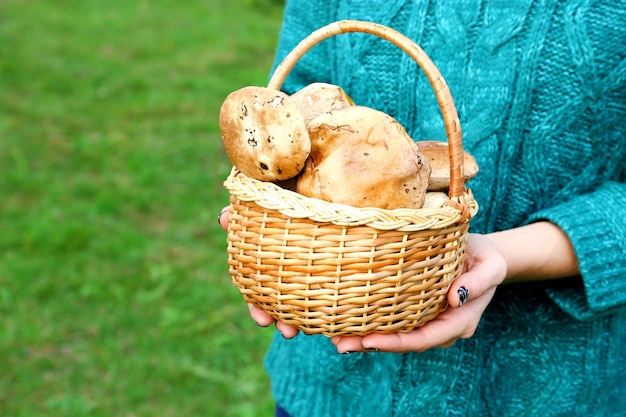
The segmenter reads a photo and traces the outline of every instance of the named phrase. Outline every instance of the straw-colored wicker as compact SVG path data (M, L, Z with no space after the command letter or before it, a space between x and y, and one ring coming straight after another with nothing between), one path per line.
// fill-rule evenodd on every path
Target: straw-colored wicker
M470 190L465 187L463 173L463 154L460 123L450 92L441 74L426 54L410 39L390 28L370 22L354 21L339 21L317 30L296 46L277 68L267 88L278 89L300 57L320 41L335 35L351 32L361 32L376 35L393 43L412 57L429 79L440 105L449 145L451 182L448 194L450 199L442 208L385 210L374 208L357 208L306 197L273 184L249 178L234 168L224 184L231 194L228 233L228 260L232 280L247 302L263 309L276 319L298 328L305 333L331 336L376 333L405 332L425 324L447 307L446 294L451 283L462 271L470 219L476 214L477 206Z

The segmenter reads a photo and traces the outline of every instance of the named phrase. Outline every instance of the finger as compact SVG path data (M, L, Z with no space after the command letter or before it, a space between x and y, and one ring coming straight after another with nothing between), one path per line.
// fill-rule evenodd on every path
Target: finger
M500 273L496 266L485 262L478 262L474 264L472 269L459 276L451 285L448 291L447 296L448 303L454 307L459 307L467 303L472 300L478 299L495 288L499 283Z
M407 333L377 334L373 334L365 336L362 342L362 346L370 349L374 348L386 352L407 352L409 351L422 352L437 345L435 341L429 343L429 339L423 329L417 329Z
M229 216L229 207L227 206L228 207L224 207L218 216L218 222L222 229L226 231L228 226Z
M283 337L287 339L290 339L296 336L299 332L299 330L295 327L288 325L283 322L279 321L276 321L276 327Z
M460 314L462 310L450 309L440 314L434 319L421 327L405 333L396 333L385 335L377 334L373 334L365 336L362 344L364 348L370 349L375 348L381 351L394 352L423 352L429 349L436 347L450 346L458 338L466 332L466 325L463 321L464 314ZM469 314L472 307L468 306L464 312Z
M254 321L256 321L258 325L262 327L266 327L272 324L276 320L263 310L248 303L248 309L249 307L250 314Z
M482 248L475 253L468 256L467 264L469 265L466 272L460 275L451 285L447 295L448 303L454 307L459 307L471 300L479 298L500 284L504 278L506 273L506 264L503 258L492 248Z
M280 321L276 321L273 317L263 310L250 304L248 304L249 311L252 318L256 321L258 325L262 327L266 327L272 324L272 323L276 323L276 327L278 331L282 334L282 336L289 339L295 337L299 332L297 328L287 325Z
M451 284L447 294L447 299L450 306L455 307L460 307L472 299L479 298L485 291L485 273L478 268L477 269L468 271L462 274L455 280Z
M463 284L456 289L456 293L453 289L453 286L448 293L448 301L451 305L456 305L459 307L466 303L468 301L470 294L468 287ZM458 298L458 302L455 304L456 298Z
M472 337L478 325L482 313L492 298L495 288L491 288L483 297L474 299L461 309L447 309L425 325L410 332L385 335L375 334L365 336L362 343L363 347L369 349L377 348L382 351L395 352L406 352L411 351L422 352L435 347L444 347L451 346L457 339Z
M341 336L339 337L334 337L331 339L336 348L339 353L344 353L361 352L365 350L362 344L363 337L359 336Z
M379 334L373 334L365 336L362 345L367 349L376 349L387 352L423 352L434 347L445 346L450 346L456 339L456 337L451 337L449 333L446 329L438 327L434 321L427 326L419 328L407 333Z

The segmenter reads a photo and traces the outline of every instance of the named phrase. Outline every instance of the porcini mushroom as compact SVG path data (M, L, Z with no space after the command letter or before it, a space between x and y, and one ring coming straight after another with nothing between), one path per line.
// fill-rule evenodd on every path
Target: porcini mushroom
M433 140L426 140L416 142L420 150L428 159L432 168L429 181L428 191L439 191L449 188L450 182L450 160L447 143ZM464 178L466 182L475 177L479 170L477 163L474 157L464 150L463 155L463 170Z
M354 105L354 103L341 87L332 84L319 82L310 84L293 94L291 96L300 110L304 118L306 123L318 116L325 113Z
M448 196L445 192L439 191L430 191L425 194L424 202L422 208L441 208L445 202L449 200Z
M311 146L304 119L294 101L285 93L263 87L247 86L232 93L224 100L220 112L220 129L226 153L236 168L249 177L265 181L280 181L295 177L303 168L310 151Z
M311 152L304 169L298 178L296 190L300 194L332 202L346 204L356 207L376 207L386 209L422 207L430 173L430 164L398 121L384 113L364 106L352 106L322 114L307 124L311 141Z

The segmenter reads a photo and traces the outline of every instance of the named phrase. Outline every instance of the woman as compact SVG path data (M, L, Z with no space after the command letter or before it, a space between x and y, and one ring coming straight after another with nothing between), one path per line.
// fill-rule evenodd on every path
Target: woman
M488 416L625 415L626 403L626 237L626 1L598 1L409 1L335 0L316 3L294 0L287 2L276 62L311 32L328 23L343 19L367 20L392 27L417 42L439 68L450 87L464 129L464 148L476 158L481 172L469 184L481 208L471 224L466 272L454 282L447 297L452 307L435 320L410 333L356 337L305 336L280 322L266 361L279 411L295 417L358 416ZM396 118L415 140L446 139L441 117L430 85L411 58L388 42L368 34L341 34L314 47L299 62L282 87L289 94L316 80L340 85L357 103L381 110ZM269 326L274 319L252 307L251 315L260 325Z

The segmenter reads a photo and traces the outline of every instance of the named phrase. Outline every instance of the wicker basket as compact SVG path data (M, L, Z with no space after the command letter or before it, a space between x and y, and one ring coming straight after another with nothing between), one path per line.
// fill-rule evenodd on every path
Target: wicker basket
M385 210L373 208L356 208L305 197L271 183L251 179L234 168L224 184L230 193L228 237L228 261L233 284L237 286L245 301L263 309L276 319L296 327L307 334L323 334L329 336L400 332L409 331L426 323L447 307L446 295L451 282L462 272L469 222L477 210L477 204L464 183L461 129L455 106L446 83L436 67L418 45L393 29L369 22L353 21L338 21L315 31L296 46L277 68L270 81L268 88L278 89L300 57L319 42L332 36L350 32L361 32L376 35L393 43L412 57L427 76L435 92L443 116L449 147L451 181L448 193L449 200L442 208Z

